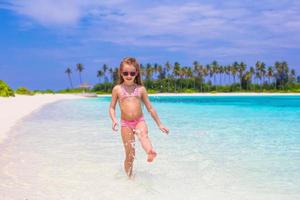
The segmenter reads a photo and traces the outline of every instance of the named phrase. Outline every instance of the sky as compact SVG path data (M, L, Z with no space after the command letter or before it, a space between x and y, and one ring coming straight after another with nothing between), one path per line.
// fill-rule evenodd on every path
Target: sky
M37 89L63 89L69 87L67 76L64 72L68 66L72 69L72 78L75 86L79 86L79 75L76 69L76 63L82 63L85 69L82 74L83 81L92 84L98 83L97 72L105 64L116 68L123 58L129 56L136 57L142 64L151 63L164 64L168 61L172 63L177 61L183 65L191 66L194 60L202 64L208 64L215 60L222 65L230 64L236 61L244 61L248 67L253 66L257 60L265 62L267 66L274 65L275 61L287 61L290 67L300 74L300 0L263 0L259 1L241 0L212 0L208 1L168 0L154 0L150 1L140 0L85 0L0 0L0 79L6 82L15 89L21 86L25 86L32 90Z

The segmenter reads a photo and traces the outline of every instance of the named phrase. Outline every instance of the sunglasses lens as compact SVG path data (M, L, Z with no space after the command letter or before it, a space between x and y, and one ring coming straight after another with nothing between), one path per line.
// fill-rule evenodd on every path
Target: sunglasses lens
M136 75L136 72L128 72L126 71L122 73L124 77L125 76L129 76L127 75L134 76Z

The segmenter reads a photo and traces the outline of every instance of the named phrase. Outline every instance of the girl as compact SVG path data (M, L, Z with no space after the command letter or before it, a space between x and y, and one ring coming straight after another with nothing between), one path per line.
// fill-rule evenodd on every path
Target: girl
M148 136L148 128L143 116L141 105L142 100L148 111L151 115L154 120L161 131L168 134L169 130L162 124L155 110L152 106L149 100L147 92L141 81L140 68L139 64L135 58L128 57L123 59L120 65L119 70L119 84L114 87L112 91L112 97L109 110L110 116L112 120L112 130L117 131L118 122L115 115L115 107L118 99L121 112L121 133L124 146L125 150L126 157L124 163L124 167L126 173L130 178L132 174L133 164L135 154L134 143L136 134L140 141L143 148L147 154L147 161L151 163L157 154L154 150L151 144L150 140Z

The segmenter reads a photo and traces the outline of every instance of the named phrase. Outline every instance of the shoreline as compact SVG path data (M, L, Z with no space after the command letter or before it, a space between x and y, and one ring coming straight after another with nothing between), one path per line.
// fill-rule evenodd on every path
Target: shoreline
M262 93L245 93L247 92L239 93L234 92L232 93L162 93L148 94L148 96L300 96L300 93ZM111 94L99 94L96 96L101 97L111 97Z
M0 119L1 123L0 130L0 145L8 136L9 131L13 128L18 121L31 114L32 112L37 110L48 104L56 102L61 100L76 99L85 98L79 95L69 94L37 94L32 96L22 95L17 95L14 97L0 97Z

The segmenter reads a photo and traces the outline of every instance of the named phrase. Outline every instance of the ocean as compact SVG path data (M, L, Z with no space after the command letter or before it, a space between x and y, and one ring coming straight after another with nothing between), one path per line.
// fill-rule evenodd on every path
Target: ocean
M9 138L0 147L0 199L6 200L77 199L125 200L162 199L251 200L300 200L300 96L151 96L150 100L164 125L170 129L170 134L166 135L160 131L143 105L143 109L149 132L149 136L158 155L153 163L146 163L147 156L136 139L136 158L134 162L134 177L130 181L123 171L124 150L120 134L112 131L108 111L110 97L65 100L47 105L17 123L9 134ZM117 104L117 116L120 120L120 111Z

